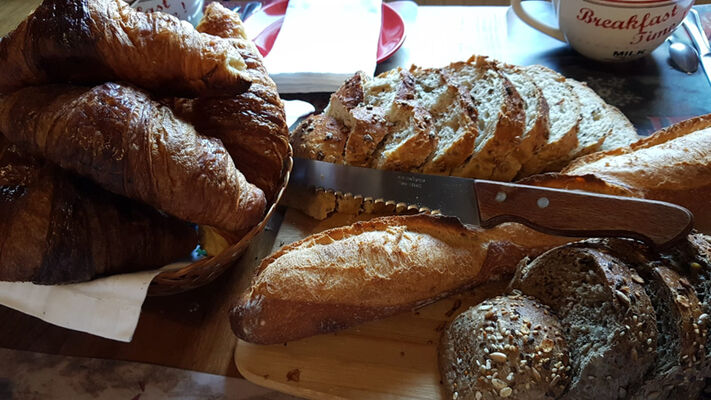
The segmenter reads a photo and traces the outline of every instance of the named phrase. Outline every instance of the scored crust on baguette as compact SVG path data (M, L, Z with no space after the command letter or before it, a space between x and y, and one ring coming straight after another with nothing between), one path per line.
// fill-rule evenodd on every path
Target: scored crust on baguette
M518 168L515 173L518 173L518 169L532 157L541 147L547 143L550 129L549 110L548 104L541 90L525 72L517 66L501 63L497 65L503 73L512 83L522 98L524 103L525 121L525 127L519 144L511 155L504 162L504 164L518 164L518 166L504 167L512 170Z
M281 343L321 333L331 332L370 320L382 318L423 305L491 279L512 273L521 258L535 256L548 249L573 240L540 233L518 224L503 224L487 230L466 227L455 218L416 215L383 217L321 232L284 247L262 261L251 284L231 311L232 328L237 336L249 342L265 344Z
M523 101L511 82L497 69L494 63L485 57L475 56L465 62L454 63L443 69L447 80L453 85L461 87L465 93L469 93L477 110L477 121L479 130L473 153L465 163L452 171L452 175L484 179L509 180L515 176L519 166L511 165L507 168L503 168L503 162L516 147L524 130L525 116Z
M444 77L441 69L425 69L412 66L411 72L415 79L416 100L422 107L430 112L432 119L432 130L436 140L436 147L429 156L422 167L422 172L436 174L449 174L452 169L464 163L474 150L475 140L478 134L476 109L469 95L456 86L449 84Z
M522 167L518 175L522 177L542 172L546 172L550 167L552 163L556 163L565 158L577 145L578 141L577 137L579 124L581 118L580 101L572 90L565 77L550 69L539 65L535 65L522 68L536 84L540 88L549 107L550 131L547 143L530 158Z

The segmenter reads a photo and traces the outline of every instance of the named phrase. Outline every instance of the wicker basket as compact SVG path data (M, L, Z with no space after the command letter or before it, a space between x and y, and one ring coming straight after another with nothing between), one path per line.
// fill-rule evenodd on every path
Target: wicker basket
M254 227L238 241L215 256L203 258L179 269L162 272L155 277L149 286L148 295L153 296L169 295L184 292L202 286L211 282L227 270L245 251L256 236L263 231L276 208L286 188L293 165L292 150L289 146L289 155L285 161L284 173L279 191L262 221Z

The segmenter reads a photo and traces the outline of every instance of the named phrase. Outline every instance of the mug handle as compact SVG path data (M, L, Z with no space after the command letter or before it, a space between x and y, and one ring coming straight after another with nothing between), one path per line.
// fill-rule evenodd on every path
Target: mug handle
M511 5L515 13L520 19L533 28L542 32L552 37L561 41L566 42L565 36L562 31L558 28L553 27L538 20L533 17L525 11L521 4L521 0L511 0Z

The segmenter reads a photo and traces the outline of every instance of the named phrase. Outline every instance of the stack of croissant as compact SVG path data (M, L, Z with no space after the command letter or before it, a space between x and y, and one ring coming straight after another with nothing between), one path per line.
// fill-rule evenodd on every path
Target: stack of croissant
M53 284L88 280L100 275L158 267L189 255L198 242L195 224L212 227L238 237L260 222L278 190L289 149L288 134L282 103L254 45L246 37L239 16L215 3L208 6L198 29L167 14L136 12L121 0L46 0L17 28L0 41L0 169L0 280Z

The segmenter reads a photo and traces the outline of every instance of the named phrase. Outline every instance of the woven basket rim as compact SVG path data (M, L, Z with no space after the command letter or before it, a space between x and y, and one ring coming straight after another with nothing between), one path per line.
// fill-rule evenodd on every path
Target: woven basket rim
M210 283L233 265L236 260L240 257L255 237L264 230L269 220L276 210L288 184L293 165L293 151L289 143L287 156L284 161L284 171L280 188L261 222L255 226L238 241L214 256L201 258L190 264L178 269L163 271L154 277L150 284L148 291L148 296L156 296L176 294L188 291Z

